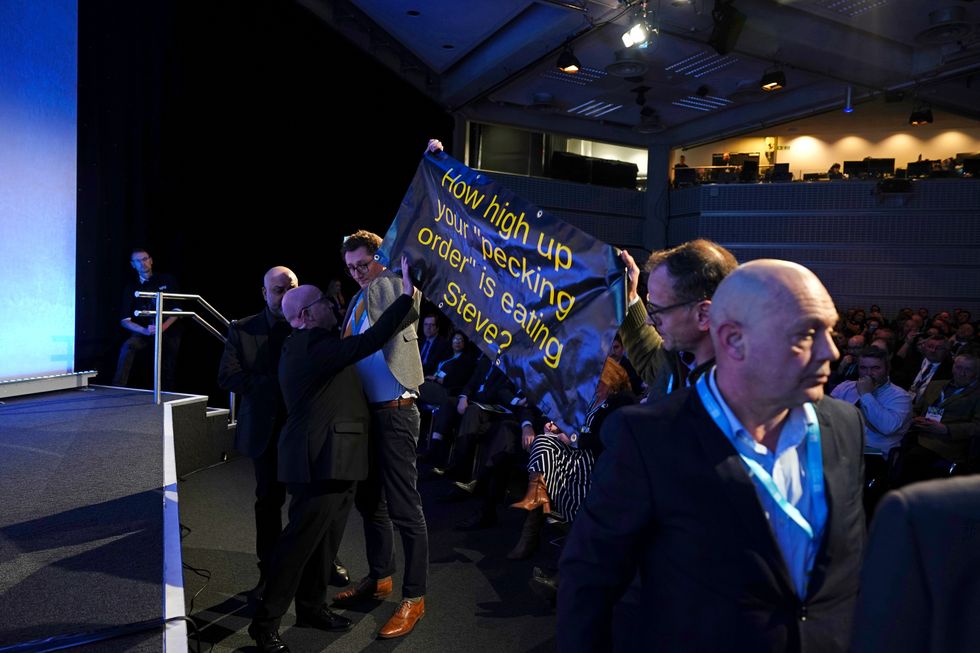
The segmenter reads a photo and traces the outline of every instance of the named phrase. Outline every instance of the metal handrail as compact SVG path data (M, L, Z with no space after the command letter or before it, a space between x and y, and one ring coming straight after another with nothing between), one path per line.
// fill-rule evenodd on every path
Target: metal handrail
M155 292L135 291L134 296L138 298L155 298L155 309L151 311L134 311L134 316L154 316L155 331L154 336L154 402L161 405L162 339L163 334L162 325L164 316L170 316L191 317L207 331L224 343L227 339L221 332L195 312L187 312L179 310L163 311L163 299L194 300L202 306L226 328L231 324L228 320L200 295L194 294ZM229 396L230 425L236 425L235 393L230 391Z

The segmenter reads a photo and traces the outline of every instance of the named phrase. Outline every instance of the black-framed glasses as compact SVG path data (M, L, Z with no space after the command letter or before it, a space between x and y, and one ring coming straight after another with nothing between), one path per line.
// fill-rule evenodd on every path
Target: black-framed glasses
M328 298L325 294L321 294L318 299L317 299L312 302L301 308L299 313L301 316L303 312L306 311L316 304Z
M373 261L372 259L371 261L363 262L352 265L348 264L346 267L349 276L353 277L357 274L363 275L367 274Z
M688 300L663 307L658 307L648 301L644 303L648 314L652 318L657 317L675 309L703 301L703 299L694 299L692 300Z

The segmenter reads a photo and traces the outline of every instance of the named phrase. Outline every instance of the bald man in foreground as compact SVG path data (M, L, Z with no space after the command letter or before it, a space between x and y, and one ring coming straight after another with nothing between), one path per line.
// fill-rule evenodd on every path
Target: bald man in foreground
M272 551L282 529L281 513L286 494L285 486L277 480L277 436L287 417L278 379L278 367L282 346L291 329L283 316L282 299L286 292L298 285L297 276L286 266L274 266L263 277L262 295L266 305L261 312L236 321L230 325L218 373L218 387L241 396L235 435L235 449L252 460L256 482L254 510L255 514L256 546L260 579L252 594L254 598L261 596Z
M833 302L817 278L804 267L784 261L764 260L743 264L722 281L714 295L709 318L717 365L690 388L679 390L653 405L622 409L607 420L601 432L607 450L595 467L590 494L578 515L562 558L558 610L558 639L560 651L607 651L611 608L638 568L642 579L645 620L633 650L700 652L847 651L865 534L862 501L863 425L856 407L822 395L836 351L831 334L837 315Z

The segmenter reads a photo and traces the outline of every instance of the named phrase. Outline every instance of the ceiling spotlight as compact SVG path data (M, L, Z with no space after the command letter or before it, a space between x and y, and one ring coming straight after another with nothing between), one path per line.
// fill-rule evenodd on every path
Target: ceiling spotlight
M570 46L566 46L558 57L557 64L558 69L565 73L573 74L579 72L581 65Z
M781 70L773 70L765 73L764 74L760 82L760 86L761 90L769 92L784 88L786 84L786 80L784 72Z
M648 17L647 6L647 2L644 0L640 5L635 22L631 26L621 37L626 48L634 47L645 48L650 44L652 38L659 33L657 27L651 24Z
M913 126L918 126L933 123L933 115L930 107L924 106L919 106L911 112L909 119L909 124Z
M846 89L846 95L845 104L843 110L844 113L852 113L854 109L852 103L852 87L848 86Z

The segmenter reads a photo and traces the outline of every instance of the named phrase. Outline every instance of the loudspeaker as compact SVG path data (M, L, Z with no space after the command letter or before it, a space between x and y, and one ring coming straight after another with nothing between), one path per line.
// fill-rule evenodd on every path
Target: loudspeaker
M716 1L715 9L711 12L714 20L714 28L710 38L709 43L719 55L724 55L733 50L745 23L747 17L737 10L730 2L725 4Z

